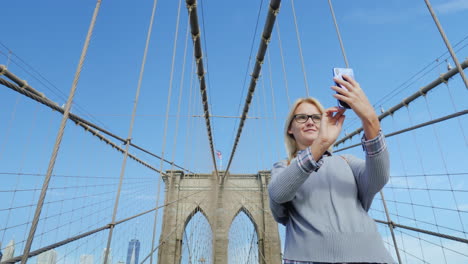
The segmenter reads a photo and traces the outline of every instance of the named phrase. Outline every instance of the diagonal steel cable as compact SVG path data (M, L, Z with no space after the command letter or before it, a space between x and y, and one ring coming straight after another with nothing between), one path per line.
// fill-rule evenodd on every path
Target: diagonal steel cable
M16 85L4 79L0 78L0 84L5 86L34 100L49 107L50 108L60 113L64 114L65 110L56 103L49 99L22 80L8 70L4 65L0 65L0 75L5 75L9 79L18 85ZM78 125L83 127L86 131L91 132L94 136L98 136L102 140L111 145L115 148L118 149L117 145L104 137L97 132L101 132L123 143L127 143L127 140L108 131L73 113L69 113L68 118L73 121ZM130 142L130 146L131 146L139 150L156 158L172 165L172 162L141 147L135 144ZM189 173L195 173L175 163L174 166Z
M458 68L454 68L449 71L443 74L441 74L438 78L427 85L421 88L416 92L410 96L406 98L401 102L378 116L378 119L381 120L386 117L392 114L401 108L407 105L416 99L427 94L428 92L442 83L448 82L450 78L459 73ZM337 141L332 147L336 147L343 143L347 140L360 133L363 129L362 127L357 129L343 138ZM464 69L468 67L468 58L460 65Z
M97 0L96 4L86 38L75 74L71 89L65 106L64 113L54 146L52 155L49 161L47 172L36 208L26 244L24 248L23 256L21 260L21 264L26 264L28 260L28 255L30 251L39 220L45 198L55 164L63 136L67 120L68 120L73 100L80 76L83 65L86 57L87 51L91 38L101 3L101 0Z
M200 31L199 27L197 9L197 5L196 0L186 0L187 7L189 14L191 32L194 48L194 54L197 66L197 74L199 78L200 86L200 90L202 98L204 113L205 120L210 147L213 165L215 173L216 178L219 178L216 162L214 148L212 129L210 121L209 105L208 102L206 86L205 78L205 74L203 62L203 57L200 36Z
M253 72L251 75L252 76L247 97L245 103L239 126L237 133L228 164L224 175L222 178L222 184L227 176L228 176L230 167L235 153L242 131L249 109L250 104L252 100L255 90L257 81L260 75L261 69L264 59L276 18L279 11L281 0L271 0L269 7L268 14L266 20L259 47Z

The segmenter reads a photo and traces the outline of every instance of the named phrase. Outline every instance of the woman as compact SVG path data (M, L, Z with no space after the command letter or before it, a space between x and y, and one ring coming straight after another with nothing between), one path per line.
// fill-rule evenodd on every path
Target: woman
M325 110L318 101L312 98L298 99L292 108L285 123L285 141L288 153L288 160L279 162L274 165L269 190L271 211L276 221L286 226L286 233L284 255L284 263L395 263L385 247L373 219L367 213L375 195L384 187L389 177L389 156L383 135L380 130L380 123L374 110L358 83L344 74L344 80L334 79L335 82L346 87L348 92L337 86L331 86L332 90L339 92L334 97L347 103L361 120L364 131L362 145L366 155L365 161L350 155L337 156L330 153L331 147L340 133L345 117L343 108L332 107Z

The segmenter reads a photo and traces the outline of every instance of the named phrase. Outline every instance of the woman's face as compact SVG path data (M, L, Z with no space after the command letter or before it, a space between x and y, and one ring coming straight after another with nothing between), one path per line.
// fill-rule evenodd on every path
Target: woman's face
M312 120L312 118L308 118L305 123L300 123L293 119L291 123L289 128L288 133L293 136L296 142L299 149L302 150L312 145L313 141L317 138L319 130L319 124L315 124ZM299 105L294 112L294 115L301 114L312 115L317 114L321 114L319 110L315 105L305 102Z

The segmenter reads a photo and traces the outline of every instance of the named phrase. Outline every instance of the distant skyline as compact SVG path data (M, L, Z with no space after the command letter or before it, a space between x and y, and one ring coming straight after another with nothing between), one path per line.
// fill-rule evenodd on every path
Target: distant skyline
M137 239L132 239L131 241L130 239L128 246L127 255L126 264L139 264L139 259L140 245L140 241Z
M79 264L94 264L94 256L92 255L86 254L82 254L84 255L80 255L80 260Z
M57 262L57 251L53 249L52 249L42 253L37 256L37 264L56 264Z

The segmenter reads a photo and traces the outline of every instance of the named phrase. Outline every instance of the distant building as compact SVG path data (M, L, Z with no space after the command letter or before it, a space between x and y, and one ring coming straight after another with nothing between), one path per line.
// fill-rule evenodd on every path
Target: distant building
M5 248L3 253L2 260L3 261L7 260L14 257L15 248L15 244L14 240L10 240L10 241Z
M139 262L139 258L140 244L139 240L136 239L132 239L129 243L128 247L126 264L138 264Z
M49 250L38 255L37 260L37 264L56 264L57 260L57 252L53 249L51 250Z
M80 260L79 264L94 264L94 256L92 255L88 255L84 254L80 256Z
M107 262L103 262L105 261L105 256L107 252L107 248L105 248L104 247L103 252L101 256L100 264L112 264L112 250L110 247L108 255Z

